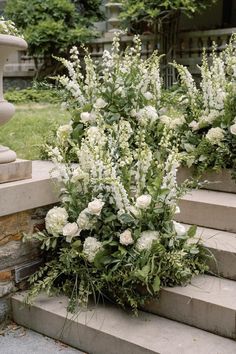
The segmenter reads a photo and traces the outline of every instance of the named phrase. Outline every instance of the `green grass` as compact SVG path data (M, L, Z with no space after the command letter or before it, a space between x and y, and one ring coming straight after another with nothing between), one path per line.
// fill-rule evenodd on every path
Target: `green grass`
M8 146L17 153L18 158L28 159L32 160L36 159L40 159L40 148L48 135L60 125L68 122L70 118L68 113L60 110L60 107L54 105L36 104L27 104L23 105L15 105L16 109L16 112L14 116L9 122L2 126L0 126L0 144Z

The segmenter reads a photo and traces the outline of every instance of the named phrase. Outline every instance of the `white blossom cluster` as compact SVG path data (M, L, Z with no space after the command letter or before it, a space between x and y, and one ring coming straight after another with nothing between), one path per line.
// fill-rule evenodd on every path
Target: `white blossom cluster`
M16 27L13 21L7 20L6 20L2 17L0 17L0 34L16 36L23 38L23 36L19 34L19 32Z

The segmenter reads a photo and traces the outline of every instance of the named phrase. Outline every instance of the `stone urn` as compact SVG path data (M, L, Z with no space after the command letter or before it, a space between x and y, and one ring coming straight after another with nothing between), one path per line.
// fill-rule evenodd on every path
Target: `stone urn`
M5 100L3 96L3 72L6 61L10 54L15 51L20 50L26 50L28 46L25 40L19 37L14 36L10 35L0 34L0 126L4 124L11 119L15 112L15 109L13 105ZM0 164L12 162L16 160L16 153L7 147L0 145Z
M107 24L108 28L107 29L109 33L114 33L120 30L120 21L119 16L122 8L122 4L118 2L110 2L105 5L105 6L107 14Z

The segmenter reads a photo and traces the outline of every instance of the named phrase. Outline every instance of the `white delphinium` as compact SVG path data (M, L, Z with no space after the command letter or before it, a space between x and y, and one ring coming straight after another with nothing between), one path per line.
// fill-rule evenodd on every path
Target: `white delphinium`
M214 128L211 128L208 132L205 137L212 145L219 145L224 138L225 133L224 130L218 127Z
M91 263L93 262L96 255L99 250L101 250L103 244L94 237L87 237L84 242L83 247L83 252L87 260Z
M137 241L135 246L138 251L140 252L144 250L149 250L152 246L152 244L153 242L158 240L159 236L159 232L158 231L154 231L148 230L147 231L143 231L140 235L140 236Z
M55 207L48 211L48 212L45 219L45 223L46 229L49 234L51 234L56 237L63 233L63 229L64 227L67 223L68 218L68 214L65 208L59 207Z
M128 230L126 230L119 235L119 240L121 244L126 246L130 245L134 243L134 240L133 240L131 231L127 229Z
M67 223L63 228L62 233L66 238L66 242L70 243L74 237L79 235L80 232L78 227L77 223L73 222L74 223Z
M174 207L176 204L177 192L178 186L176 177L179 164L178 157L174 151L169 154L169 155L165 163L164 168L164 175L162 183L162 188L168 190L168 194L166 194L165 199L165 204L170 205Z
M175 221L173 221L173 223L174 229L177 235L178 236L182 236L186 234L186 231L185 226Z

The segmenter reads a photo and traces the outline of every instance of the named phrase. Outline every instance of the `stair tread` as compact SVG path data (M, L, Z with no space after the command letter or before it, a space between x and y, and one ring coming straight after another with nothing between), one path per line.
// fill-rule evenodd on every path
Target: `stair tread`
M197 226L197 232L196 236L202 240L204 245L208 248L215 249L221 251L232 253L236 253L236 233L224 231L205 227ZM181 223L187 227L185 228L189 228L191 225L183 223Z
M166 354L203 354L207 353L212 354L235 354L236 350L236 342L232 340L217 336L196 328L154 315L142 312L138 318L133 317L116 307L110 304L102 305L98 305L93 309L79 312L76 316L68 315L66 308L67 300L64 296L50 298L45 295L40 295L31 308L21 306L24 301L24 293L14 295L12 299L13 311L13 316L16 322L37 331L55 338L61 333L62 327L64 324L64 336L61 340L80 349L95 354L116 354L120 353L139 354L149 354L153 353ZM65 320L70 317L69 326L65 326Z
M164 288L162 293L169 292L188 297L188 298L202 301L236 311L236 282L232 280L217 277L208 275L201 275L193 278L191 283L184 287L179 286L171 288Z
M208 204L218 205L228 207L236 208L236 194L232 193L222 192L218 191L202 190L193 190L191 191L181 198L183 200L196 202Z

